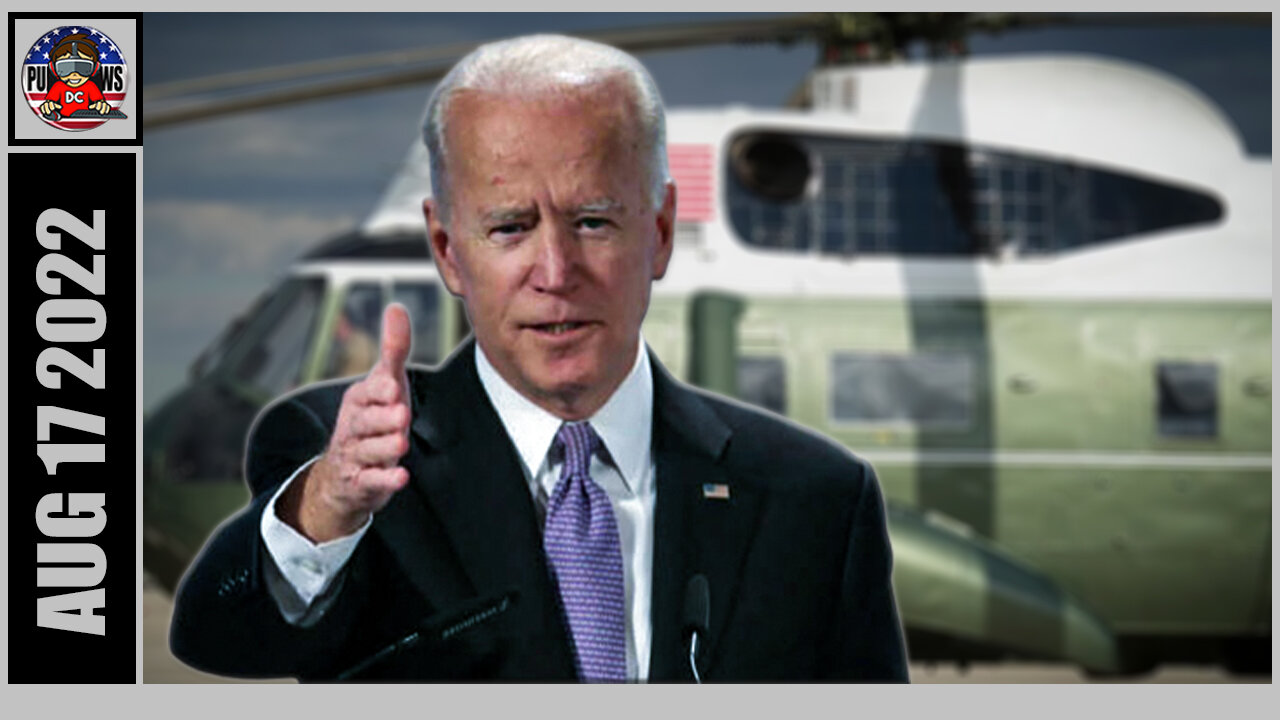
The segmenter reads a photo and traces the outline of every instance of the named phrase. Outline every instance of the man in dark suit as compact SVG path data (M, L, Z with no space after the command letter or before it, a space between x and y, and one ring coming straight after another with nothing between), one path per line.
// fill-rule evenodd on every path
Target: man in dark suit
M662 108L652 82L636 60L611 48L567 38L537 36L485 46L459 63L432 96L426 129L435 198L424 203L431 246L443 281L464 300L475 335L437 371L404 368L409 348L408 318L398 305L385 313L380 361L362 381L307 389L268 407L251 432L245 467L255 500L213 537L179 589L171 635L174 653L196 667L226 674L371 679L787 680L824 679L906 680L905 652L890 582L891 563L882 498L872 469L836 444L768 415L690 389L671 379L639 338L652 280L662 278L671 254L676 191L666 172Z

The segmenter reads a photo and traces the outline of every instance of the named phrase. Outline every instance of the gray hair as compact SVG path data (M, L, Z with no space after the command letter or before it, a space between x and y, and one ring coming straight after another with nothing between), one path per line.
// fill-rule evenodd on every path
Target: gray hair
M559 35L540 34L521 37L482 45L460 60L436 87L428 103L423 131L429 157L432 192L442 219L448 220L447 161L444 137L449 105L453 97L461 90L481 90L507 94L537 95L553 91L588 86L613 78L622 79L631 101L649 159L648 166L651 200L655 209L662 205L669 176L666 149L665 113L657 87L643 65L634 57L618 49L596 42Z

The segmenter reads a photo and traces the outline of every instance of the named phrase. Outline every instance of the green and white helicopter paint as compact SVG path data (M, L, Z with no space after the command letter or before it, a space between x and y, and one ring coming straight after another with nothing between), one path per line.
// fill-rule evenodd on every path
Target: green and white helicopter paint
M1269 672L1271 627L1271 161L1247 158L1235 130L1218 109L1191 87L1145 68L1095 56L1045 56L823 68L813 72L806 110L724 109L668 112L668 141L680 199L675 253L668 276L656 284L642 334L671 370L687 380L778 412L843 443L875 465L888 496L898 598L913 660L1049 659L1069 662L1095 673L1138 672L1168 661L1222 663L1239 672ZM248 495L238 474L244 431L262 404L289 388L339 375L342 340L354 330L376 338L378 309L393 298L407 303L415 316L415 362L442 360L469 331L461 305L443 290L427 254L420 204L430 191L425 148L416 140L381 201L360 227L303 258L195 362L190 385L148 418L145 436L145 565L171 587L215 524L243 505Z

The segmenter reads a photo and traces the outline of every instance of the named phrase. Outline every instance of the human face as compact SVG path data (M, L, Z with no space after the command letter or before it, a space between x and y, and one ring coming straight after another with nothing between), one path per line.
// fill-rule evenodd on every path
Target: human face
M68 86L73 88L79 86L88 80L89 76L78 72L74 71L58 78ZM92 57L82 52L76 52L74 56L70 53L65 54L58 60L63 60L74 57L87 61L92 62ZM55 68L57 62L55 60Z
M568 421L589 417L606 402L634 365L641 323L647 310L651 281L663 276L671 254L675 187L668 185L662 208L652 207L644 151L624 90L610 82L566 92L527 97L476 91L461 91L451 102L445 130L450 208L448 226L444 225L430 200L425 203L430 239L438 267L450 291L463 298L480 348L503 378L530 401Z

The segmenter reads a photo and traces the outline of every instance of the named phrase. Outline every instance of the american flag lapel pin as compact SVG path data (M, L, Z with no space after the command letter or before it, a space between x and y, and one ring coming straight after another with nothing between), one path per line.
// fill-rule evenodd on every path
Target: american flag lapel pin
M728 500L730 497L730 490L728 484L712 483L707 483L702 485L702 490L704 499Z

